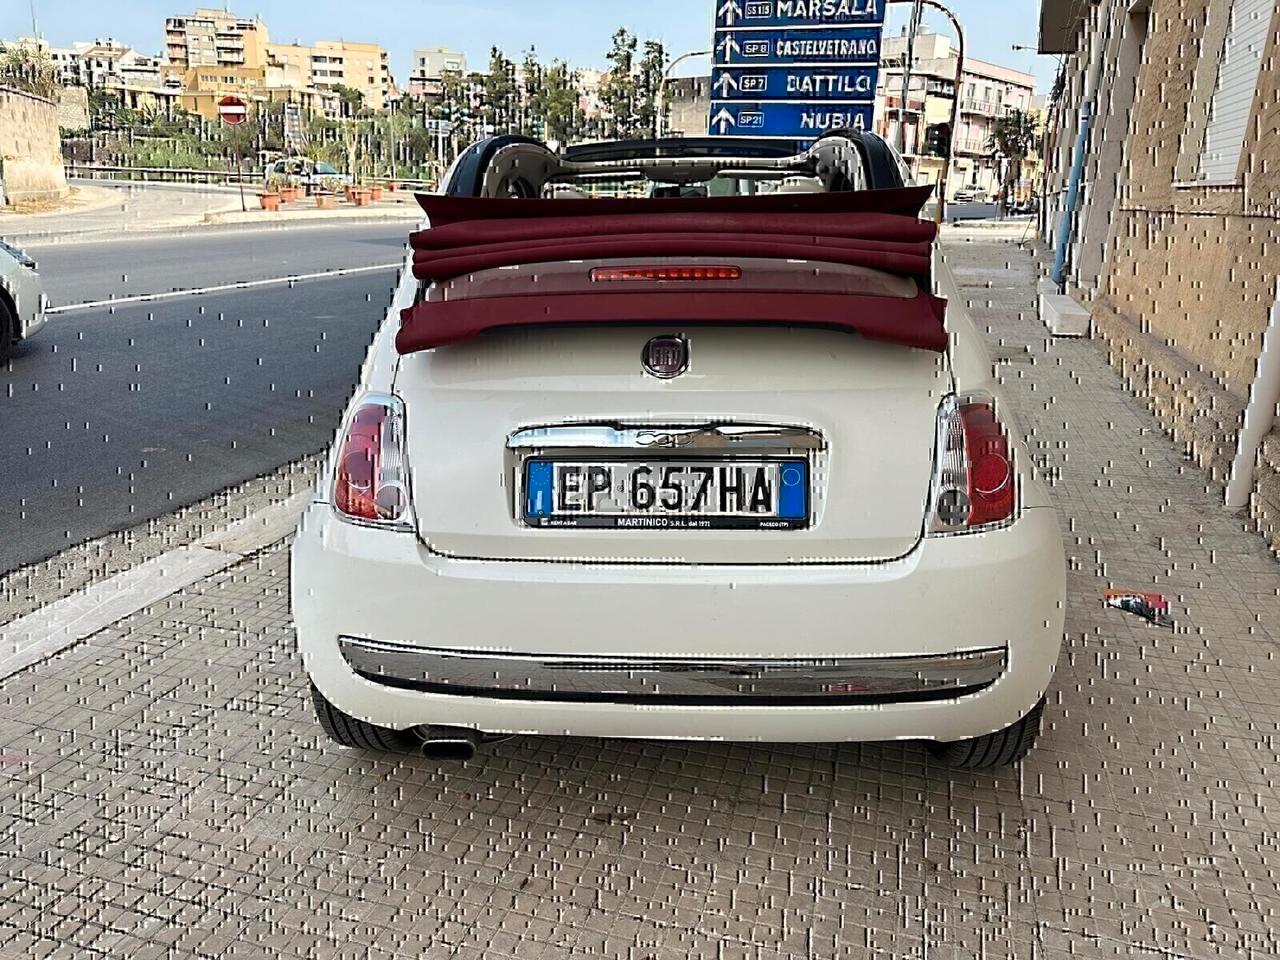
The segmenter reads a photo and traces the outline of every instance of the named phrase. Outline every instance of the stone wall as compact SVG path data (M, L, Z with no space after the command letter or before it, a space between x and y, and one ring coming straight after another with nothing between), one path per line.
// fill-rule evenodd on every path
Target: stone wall
M60 87L57 109L57 122L60 128L70 131L83 131L89 129L90 121L87 88L79 86Z
M7 87L0 87L0 150L6 194L10 203L52 200L65 196L68 192L60 150L57 106L52 101Z
M1248 131L1243 145L1238 182L1227 185L1196 185L1200 147L1217 74L1218 55L1226 29L1226 5L1197 0L1155 0L1151 6L1124 148L1126 162L1120 173L1121 187L1103 213L1085 208L1083 222L1101 225L1088 240L1103 246L1103 273L1092 306L1095 334L1105 340L1111 360L1129 385L1217 487L1226 482L1280 275L1280 44L1275 27L1263 56ZM1250 511L1254 524L1280 550L1280 432L1271 433L1259 459ZM1118 1L1111 6L1123 17L1129 5Z

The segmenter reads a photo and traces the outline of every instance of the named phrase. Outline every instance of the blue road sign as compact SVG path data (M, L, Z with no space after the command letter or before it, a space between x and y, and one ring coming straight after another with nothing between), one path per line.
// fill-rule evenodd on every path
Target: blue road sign
M774 137L802 140L813 140L830 131L845 128L860 130L871 129L874 104L843 101L817 103L788 101L775 102L718 102L713 104L710 120L710 133L721 136Z
M881 27L854 27L850 28L811 28L758 31L735 30L717 31L715 38L715 62L720 65L738 65L843 64L862 63L879 64Z
M810 25L883 24L886 0L716 0L716 28L801 26Z
M747 67L718 67L713 71L711 87L716 100L820 100L843 99L874 102L878 69L873 65L858 66L804 67L787 66Z
M709 128L711 135L768 137L810 141L829 131L845 128L864 129L871 128L886 0L715 0L714 57Z

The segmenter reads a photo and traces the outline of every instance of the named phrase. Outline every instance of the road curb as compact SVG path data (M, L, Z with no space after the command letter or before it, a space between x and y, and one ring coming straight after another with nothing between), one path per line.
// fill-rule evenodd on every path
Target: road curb
M369 207L340 210L321 211L317 208L279 211L251 210L244 212L238 210L222 211L212 211L205 214L199 225L235 225L285 223L295 224L300 223L367 220L372 221L400 220L409 221L420 221L423 215L417 204L406 204L396 208L373 208Z
M0 626L0 681L56 654L123 619L245 559L252 554L288 537L313 495L309 489L237 521L196 541L165 553Z

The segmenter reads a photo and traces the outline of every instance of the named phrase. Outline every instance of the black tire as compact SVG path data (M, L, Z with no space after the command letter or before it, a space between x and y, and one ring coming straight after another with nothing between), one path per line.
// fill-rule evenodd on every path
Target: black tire
M4 297L0 295L0 362L7 361L12 354L16 344L17 332L17 322L16 317L9 307Z
M1039 733L1045 701L1043 697L1029 713L1012 725L990 734L970 739L934 745L934 751L945 763L958 768L974 769L1008 765L1021 760L1030 752Z
M368 750L396 753L408 752L415 744L415 739L410 733L378 726L348 715L329 702L312 683L311 690L314 708L321 727L333 741L343 746Z

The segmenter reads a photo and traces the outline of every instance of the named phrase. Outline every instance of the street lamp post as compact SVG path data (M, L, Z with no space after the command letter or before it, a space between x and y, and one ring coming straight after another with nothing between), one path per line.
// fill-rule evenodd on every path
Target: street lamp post
M914 63L914 47L916 36L921 26L922 8L922 0L912 0L912 10L909 23L906 49L904 53L902 83L899 109L898 144L899 153L903 155L907 154L906 129L906 117L911 75Z
M659 85L657 100L657 116L655 122L655 132L658 139L664 135L666 102L666 87L672 71L682 61L695 57L711 55L711 51L691 51L683 54L673 59L664 72Z
M964 61L964 32L954 13L938 0L890 0L890 2L909 2L927 5L942 12L950 21L957 35L957 67L950 114L951 137L953 142L958 132L957 121L962 84ZM948 143L947 150L942 159L943 164L938 183L938 198L936 208L936 222L942 223L945 215L946 192L951 163L952 145Z

